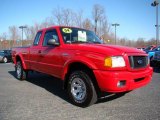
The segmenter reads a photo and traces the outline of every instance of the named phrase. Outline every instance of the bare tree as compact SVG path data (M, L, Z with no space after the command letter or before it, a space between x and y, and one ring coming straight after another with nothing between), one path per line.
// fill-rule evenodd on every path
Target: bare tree
M92 15L94 20L95 30L94 30L96 34L97 32L97 25L99 21L102 17L104 15L105 11L103 7L104 6L98 5L100 4L96 4L93 6Z
M98 28L97 35L101 37L105 40L110 38L110 25L109 25L105 15L100 19L100 23Z
M10 39L13 40L12 46L15 46L18 39L20 39L19 30L18 32L18 27L14 26L11 26L9 27Z
M24 30L25 35L27 40L31 40L32 39L31 34L31 27L27 25L25 25L26 27Z
M48 17L41 23L40 28L44 28L49 27L54 25L54 22L52 17Z
M55 24L59 25L72 26L74 25L80 27L82 26L82 13L78 12L80 13L74 12L70 9L66 8L63 9L59 7L55 9L54 9L52 13Z
M62 16L61 16L63 19L63 25L68 26L72 25L73 23L72 14L73 14L72 10L68 9L63 9L62 12Z
M83 10L81 10L78 12L73 13L74 21L75 22L73 22L75 26L79 27L83 27L83 20L84 22L83 14Z
M6 32L2 33L2 35L0 37L0 39L7 40L7 36L8 36Z
M136 46L139 47L144 47L145 46L145 42L144 38L138 38L136 42Z
M93 30L93 26L91 20L87 18L83 21L82 26L82 27L89 30Z
M27 27L28 28L24 29L24 32L27 40L32 40L33 41L36 34L39 29L49 27L54 25L53 19L51 17L47 17L43 22L39 24L40 23L35 22L37 23L33 23L35 24L31 26L26 25Z
M152 38L147 41L145 41L145 46L154 45L156 45L156 39L154 38Z
M36 23L32 26L27 26L26 24L27 28L24 30L25 36L26 34L26 39L28 40L32 40L33 41L38 30L42 28L40 27L43 25Z
M30 30L31 35L30 33L31 37L30 35L31 40L34 40L35 34L36 36L36 31L33 25L32 27L31 25Z
M9 27L10 39L15 40L19 39L20 37L18 30L18 27L14 26L11 26Z
M62 9L59 7L57 7L57 8L53 10L52 15L53 13L53 19L55 19L55 23L59 25L63 25L63 20L62 13Z
M35 23L33 27L32 25L30 28L31 34L31 38L33 41L37 32L40 28L40 25L37 23Z
M9 45L10 42L11 41L7 40L7 33L5 32L1 34L0 37L0 49L5 49L10 47L10 43Z

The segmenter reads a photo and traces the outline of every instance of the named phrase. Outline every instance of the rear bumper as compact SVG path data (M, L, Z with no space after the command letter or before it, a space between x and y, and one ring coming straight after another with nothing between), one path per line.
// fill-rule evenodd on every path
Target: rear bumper
M124 92L133 90L137 88L139 88L147 84L151 81L153 70L151 67L148 67L148 68L142 71L137 71L133 72L127 71L108 71L94 70L94 73L98 83L99 87L102 90L100 91L109 92L114 92L112 93L120 92ZM119 86L117 85L119 81L125 81L125 85L123 86Z
M0 56L0 62L3 62L3 56Z

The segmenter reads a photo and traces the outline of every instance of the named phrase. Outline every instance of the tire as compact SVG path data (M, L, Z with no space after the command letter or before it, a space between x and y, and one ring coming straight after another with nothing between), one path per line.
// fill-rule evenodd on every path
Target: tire
M150 65L151 67L155 67L156 65L157 64L153 61L150 61Z
M69 77L68 87L67 88L68 94L72 103L80 107L87 107L95 103L96 103L97 99L97 96L95 88L91 80L91 78L86 72L82 71L75 71L71 73Z
M3 63L7 63L8 61L7 57L4 57L3 59Z
M21 61L19 61L16 63L15 70L16 74L16 78L20 80L25 80L27 78L28 74L28 72L24 70L22 65Z

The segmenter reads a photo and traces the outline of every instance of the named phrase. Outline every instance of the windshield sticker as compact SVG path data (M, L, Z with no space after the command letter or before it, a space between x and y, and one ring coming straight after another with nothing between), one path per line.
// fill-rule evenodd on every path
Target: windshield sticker
M61 30L65 33L72 33L72 29L68 28L64 28Z
M84 31L78 31L78 41L82 41L86 42L87 40L86 32Z

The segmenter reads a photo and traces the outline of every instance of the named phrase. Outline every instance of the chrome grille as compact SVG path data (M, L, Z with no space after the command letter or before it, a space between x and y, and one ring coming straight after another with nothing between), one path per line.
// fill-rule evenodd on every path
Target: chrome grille
M145 68L148 64L148 57L146 56L129 56L129 60L130 66L132 69Z

